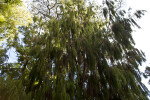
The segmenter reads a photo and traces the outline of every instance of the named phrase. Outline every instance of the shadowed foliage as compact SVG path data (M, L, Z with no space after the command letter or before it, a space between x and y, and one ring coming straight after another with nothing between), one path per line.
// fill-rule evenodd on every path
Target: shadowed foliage
M121 10L118 1L114 0L104 0L102 5L97 5L93 3L88 3L88 0L63 0L50 2L49 0L42 0L40 1L36 0L32 5L32 9L35 15L33 18L34 22L26 26L20 26L19 31L22 36L21 38L17 33L8 44L15 49L18 58L16 63L5 63L5 58L7 57L6 52L2 51L0 64L2 69L0 79L1 81L0 86L0 97L4 97L8 96L6 100L13 96L15 99L34 100L148 100L147 96L149 91L141 81L141 73L138 67L145 59L144 53L133 46L135 45L134 41L132 37L132 26L134 25L140 28L135 19L141 18L145 11L139 10L134 13L135 17L132 17L128 11ZM1 94L5 89L4 95Z

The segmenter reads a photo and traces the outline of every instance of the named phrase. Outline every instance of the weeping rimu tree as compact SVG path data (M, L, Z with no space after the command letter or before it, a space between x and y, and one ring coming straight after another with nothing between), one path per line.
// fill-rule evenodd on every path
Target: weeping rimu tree
M18 60L17 64L10 65L12 67L18 65L21 69L18 70L19 76L18 80L22 80L23 88L27 94L31 94L31 99L40 100L108 100L148 100L148 91L141 81L141 73L138 67L145 60L143 52L134 47L134 41L131 34L132 32L132 26L136 26L139 27L135 20L135 19L139 19L143 15L144 11L138 10L132 15L126 11L120 9L120 2L113 0L104 0L102 6L96 6L92 3L88 3L88 0L64 0L51 2L48 0L44 0L42 1L37 1L35 6L33 4L34 11L37 15L33 18L34 23L27 26L20 27L20 32L24 36L21 41L19 37L15 36L15 37L11 44L16 50L18 56ZM38 9L40 5L41 9Z

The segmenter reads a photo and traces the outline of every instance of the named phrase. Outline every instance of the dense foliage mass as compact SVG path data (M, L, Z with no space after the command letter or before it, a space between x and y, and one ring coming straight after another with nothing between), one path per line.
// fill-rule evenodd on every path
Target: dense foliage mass
M26 25L30 22L32 21L31 16L29 13L30 12L26 10L26 8L20 0L2 0L2 1L0 0L0 34L1 32L0 37L0 41L2 41L5 37L5 39L8 38L6 39L10 38L9 39L13 37L16 33L17 35L18 26Z
M134 41L132 37L132 26L136 26L140 28L134 19L139 19L145 12L141 10L137 10L132 16L129 9L129 11L121 10L121 3L116 0L104 0L102 5L97 5L93 3L88 3L88 0L64 0L56 1L42 0L40 1L36 0L32 5L33 11L35 15L33 18L34 22L26 26L20 26L19 29L12 39L9 39L9 43L7 43L6 50L0 48L0 65L1 69L0 84L0 97L4 100L10 99L19 100L90 100L148 100L148 91L144 84L141 81L141 73L138 67L145 59L143 52L134 47ZM6 53L7 49L14 47L18 58L16 63L6 63L7 57ZM18 35L19 32L21 36Z

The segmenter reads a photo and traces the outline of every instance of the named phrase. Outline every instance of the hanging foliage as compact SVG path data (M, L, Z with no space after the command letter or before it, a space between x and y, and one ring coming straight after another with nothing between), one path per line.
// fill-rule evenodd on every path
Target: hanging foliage
M132 30L132 24L136 26L138 24L129 17L122 16L123 12L125 14L121 9L117 10L116 5L117 1L104 0L104 6L96 6L91 3L87 4L88 0L61 0L60 2L56 1L52 2L47 1L43 1L43 5L40 0L36 2L44 6L44 2L47 6L44 11L43 8L37 9L39 7L34 6L35 13L39 13L33 19L34 23L33 23L28 26L24 26L20 27L20 32L23 36L21 44L19 41L20 37L16 36L12 42L12 46L16 49L17 56L18 58L17 62L20 69L15 73L18 73L18 81L21 80L22 84L20 87L25 94L24 97L30 97L31 100L77 100L148 100L148 90L141 81L140 72L138 67L144 60L145 62L145 57L143 53L134 47L134 41L131 34ZM137 17L138 18L143 15L143 11L136 13ZM12 68L17 66L13 65L12 64ZM122 12L121 14L118 12Z

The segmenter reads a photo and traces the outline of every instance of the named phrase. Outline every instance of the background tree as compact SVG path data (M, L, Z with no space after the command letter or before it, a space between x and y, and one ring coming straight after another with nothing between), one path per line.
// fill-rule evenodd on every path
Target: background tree
M147 96L149 91L141 81L141 73L138 67L145 59L143 52L134 47L134 41L131 34L132 32L132 25L139 27L135 20L137 18L141 18L145 11L137 10L132 16L129 11L121 10L119 4L121 2L104 0L102 6L99 6L92 3L88 3L88 0L71 0L65 1L65 0L49 2L49 1L44 0L42 1L35 1L33 5L34 10L36 15L33 19L34 23L27 26L20 27L20 31L23 36L21 40L16 34L10 45L16 49L18 60L17 64L10 64L11 68L18 66L17 74L17 81L22 80L22 87L26 92L33 99L40 100L44 99L57 100L103 100L148 100ZM45 8L38 9L40 5ZM6 66L4 63L4 67Z
M17 34L18 26L26 25L32 22L31 15L24 5L23 5L22 1L18 0L4 0L0 2L0 41L3 41L4 37L6 40L6 38L8 39L12 37L14 37L15 34Z
M19 100L23 97L26 100L29 96L27 97L25 93L24 88L20 79L18 75L19 75L18 68L19 65L17 64L11 64L8 62L7 61L9 57L7 54L7 51L12 48L11 43L12 39L17 35L18 35L18 27L23 25L25 26L32 22L31 15L24 5L23 5L22 1L18 0L0 0L0 100L9 100L13 98L15 100L19 99Z
M148 65L145 70L145 72L143 76L146 78L148 78L150 75L150 67ZM148 83L150 84L150 79Z

